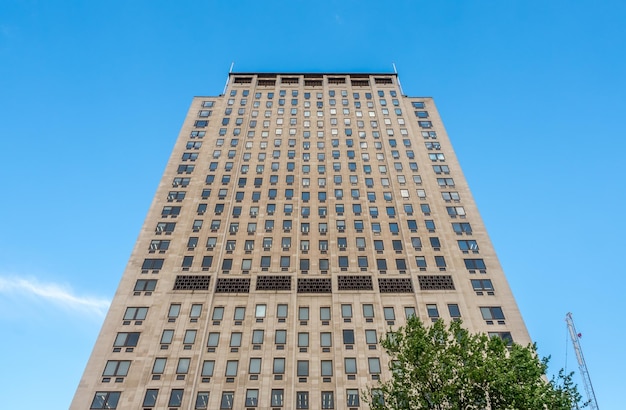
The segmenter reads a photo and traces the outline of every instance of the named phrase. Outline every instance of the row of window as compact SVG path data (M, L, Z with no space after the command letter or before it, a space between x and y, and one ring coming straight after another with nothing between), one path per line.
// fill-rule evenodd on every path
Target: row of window
M161 217L165 218L169 217L174 218L180 215L182 207L167 205L162 208ZM466 215L465 210L463 206L447 206L446 210L449 216L453 217ZM383 208L376 206L369 206L365 209L372 218L377 218L380 214ZM391 218L395 218L397 214L396 206L385 206L384 213ZM212 213L220 216L224 211L226 207L226 203L216 203ZM364 207L360 203L352 204L352 213L357 216L361 215L364 211ZM243 206L233 206L231 212L231 216L238 219L243 213ZM305 218L312 215L310 206L305 205L299 207L301 216ZM402 208L405 215L410 216L415 212L413 204L403 204ZM290 203L283 204L283 213L287 216L291 215L294 211L294 205ZM430 204L424 203L419 205L420 211L427 216L431 214ZM317 215L324 218L328 212L328 207L324 206L317 206ZM196 211L200 216L207 212L207 204L198 204ZM273 215L276 211L276 204L266 204L266 211L268 215ZM248 214L252 217L256 217L259 212L259 206L251 206ZM345 208L343 204L337 204L335 208L340 217L345 212ZM244 194L237 193L235 200L239 202L243 201Z
M251 234L257 232L258 228L262 225L265 232L272 232L276 227L274 219L267 219L262 224L255 222L247 222L245 231ZM175 230L177 222L158 222L155 228L155 233L158 235L163 233L170 234ZM472 234L472 229L470 223L452 223L452 228L455 233L460 234ZM399 234L400 230L400 224L396 222L389 222L385 224L390 232L395 235ZM238 233L243 224L238 222L230 222L228 226L228 232L232 234ZM214 219L210 221L209 228L212 232L216 232L221 229L222 221L218 219ZM363 232L365 228L365 224L363 220L353 220L353 229L358 233ZM434 220L427 219L423 221L425 227L428 232L436 232L436 225ZM379 222L371 222L370 225L371 232L375 234L381 234L383 225ZM411 219L406 221L407 227L410 232L418 232L418 224L417 220ZM282 220L282 231L289 232L294 228L293 220ZM337 233L345 232L347 228L346 220L336 220L336 227ZM329 224L325 222L319 222L317 225L317 231L321 234L325 234L328 232ZM196 232L200 231L204 224L204 220L198 219L193 221L192 226L192 230ZM311 230L311 223L305 222L300 222L300 232L307 235ZM456 208L463 208L459 207L454 207L454 212L459 212Z
M141 332L119 332L114 342L113 348L137 346ZM498 306L484 306L479 308L483 319L487 321L500 320L505 320L502 308ZM130 307L125 311L124 320L142 320L146 317L148 308ZM306 325L311 318L311 309L307 306L298 306L297 317L301 324ZM267 304L256 304L254 311L254 316L256 323L262 323L267 316ZM285 323L288 317L288 304L277 304L275 319L280 323ZM225 307L219 306L213 308L211 318L213 325L220 325L224 319ZM351 323L353 318L353 306L349 304L342 304L340 312L344 323ZM330 307L319 307L319 319L323 325L330 325L332 311ZM394 307L383 307L383 318L389 326L395 324L396 316ZM374 317L374 307L370 304L363 304L362 309L362 315L366 323L373 323ZM233 318L235 325L241 325L245 319L245 306L234 307ZM252 332L251 344L256 345L263 344L265 336L264 330L255 328ZM332 332L320 332L320 347L332 347ZM439 310L437 304L426 304L426 310L428 317L435 320L440 318ZM168 312L168 323L176 321L180 312L180 304L172 304ZM287 330L278 328L275 332L275 345L285 344L287 340ZM210 332L207 341L207 347L214 348L218 346L220 338L220 332ZM172 343L174 335L174 329L165 329L161 338L161 345L167 345ZM189 315L191 321L196 323L202 312L202 304L194 304ZM369 345L377 343L376 329L365 329L365 342ZM185 330L184 344L195 344L197 329ZM354 330L346 329L342 331L344 344L355 344ZM232 332L230 339L230 347L241 347L242 332ZM458 304L447 304L449 316L453 319L460 318L461 314ZM309 332L299 332L298 337L298 347L309 347ZM472 284L478 289L493 288L489 280L481 280L481 284ZM415 307L404 307L404 313L407 319L416 315Z
M90 409L117 409L122 393L113 391L101 391L95 394ZM237 405L248 407L259 407L259 389L247 389L245 396L240 399L244 402ZM238 399L234 391L223 391L219 403L219 409L233 409ZM273 407L281 407L286 406L284 389L270 389L269 405ZM172 389L166 405L172 409L183 406L184 389ZM147 389L142 405L145 408L156 407L160 389ZM295 409L309 409L309 391L296 391L295 396ZM334 391L321 391L320 396L322 409L335 409ZM206 391L197 392L193 409L208 409L210 392ZM361 404L359 397L360 393L358 389L346 389L346 404L351 407L357 407ZM382 393L374 393L378 400L382 400Z
M353 150L346 150L344 154L347 159L353 160L359 157L361 161L368 162L375 157L370 155L370 153L364 152L359 155ZM326 153L320 152L313 156L308 152L304 152L299 155L303 162L308 162L313 158L320 162L326 161L327 157ZM265 152L261 152L257 153L257 160L262 162L269 158L276 159L280 159L282 152L281 150L273 150L269 155ZM181 159L183 161L194 161L198 159L200 153L194 152L183 152ZM329 157L335 160L342 159L342 154L340 150L332 150ZM429 154L431 161L441 161L446 159L443 154ZM219 159L224 152L219 149L215 149L212 154L212 159ZM287 159L296 159L296 150L286 150ZM236 150L227 150L226 157L230 159L235 158L237 153ZM375 158L378 161L385 161L385 153L376 153ZM252 158L252 153L245 152L243 155L243 161L250 161ZM400 159L400 151L393 150L391 154L393 159ZM409 159L414 159L416 154L412 151L404 151ZM218 168L218 162L211 162L209 169L213 171ZM386 173L387 166L379 166L380 173ZM396 163L396 169L402 170L402 163ZM364 167L365 173L367 168Z
M124 322L137 321L142 321L146 319L149 307L128 307L123 317ZM351 322L354 314L352 304L341 304L340 310L341 316L345 323ZM288 317L288 304L277 304L275 316L279 323L284 323ZM235 324L242 324L246 317L246 306L236 306L233 312L233 319ZM178 303L172 303L168 311L168 322L175 322L180 315L182 305ZM196 322L202 316L203 304L192 304L189 313L190 322ZM472 284L475 290L494 290L490 280L486 279L472 280ZM362 318L371 323L374 318L374 304L362 304ZM331 320L332 307L319 307L319 320L324 324ZM256 304L254 311L254 319L265 319L268 313L266 304ZM219 306L214 308L211 317L212 322L220 322L224 319L225 307ZM307 322L310 318L310 308L305 306L298 306L298 320ZM393 322L396 318L394 307L384 307L383 311L385 320ZM460 312L457 304L448 304L448 308L451 318L460 317ZM403 308L406 319L416 315L415 307L409 306ZM432 309L437 310L436 305L426 305L426 309L429 313L429 317L439 317L438 312L435 316L430 314ZM253 339L253 344L259 344L258 334L254 334ZM366 340L370 340L366 331ZM263 331L259 330L260 335L263 336Z
M348 91L344 89L329 89L328 96L332 98L339 94L343 97L348 97ZM250 90L246 89L232 89L229 94L230 97L235 97L240 90L244 98L250 95ZM283 83L292 84L299 84L299 77L287 77L283 76L281 79ZM251 77L237 77L234 84L250 83L252 79ZM330 77L329 83L335 83L332 81L340 80L339 84L345 83L345 77ZM202 103L202 107L213 107L214 101L207 100ZM278 92L278 97L285 97L287 94L287 90L281 88ZM366 92L363 94L366 100L371 100L374 94L370 92ZM310 92L303 92L304 99L311 99L313 94ZM270 90L266 95L268 99L273 99L276 93ZM413 106L417 108L423 108L423 102L412 102ZM299 94L299 90L291 89L291 96L296 98ZM397 97L397 90L388 90L390 97ZM254 99L259 99L263 97L263 92L255 92ZM376 94L379 97L385 97L385 90L378 90ZM356 100L360 99L360 92L353 92L352 96ZM323 92L316 92L315 95L318 100L323 98ZM380 80L385 80L392 81L391 78L386 78L382 77ZM377 85L379 79L377 77Z
M161 270L165 259L158 258L146 258L142 265L142 270ZM483 259L474 258L476 259L463 259L466 269L485 271L486 267ZM347 256L337 256L337 265L331 266L345 269L350 268L350 261L355 259ZM284 255L274 259L280 260L278 266L284 270L291 267L292 256L288 255ZM405 272L408 268L407 259L403 258L395 258L395 269ZM307 258L298 258L299 262L299 270L308 272L311 268L311 259ZM263 269L272 267L272 256L261 256L259 259L259 266ZM433 256L435 266L441 270L445 270L447 266L446 260L444 256ZM230 272L234 266L232 258L223 258L221 265L221 271ZM368 256L356 256L357 266L363 270L369 267L369 260ZM383 258L375 258L376 268L380 271L387 271L388 268L387 259ZM241 270L248 271L252 269L253 258L243 258L240 263ZM194 260L193 255L183 256L181 268L192 268ZM205 271L213 265L213 256L203 256L201 266ZM415 259L416 266L421 269L427 268L427 260L425 256L416 256ZM318 259L318 270L328 270L330 266L329 259Z
M476 240L457 240L458 249L465 253L479 253L479 248ZM169 249L171 240L164 240L158 239L150 241L149 250L154 251L165 251ZM368 245L365 237L355 237L355 245L358 251L364 251ZM348 249L348 237L336 237L336 246L341 250ZM317 249L323 252L329 250L329 240L323 239L317 240ZM253 239L243 241L243 248L246 252L254 250L257 242ZM209 251L214 250L218 242L218 237L208 237L206 243L206 247ZM274 239L270 237L262 239L261 244L264 250L268 251L273 247ZM379 253L385 250L385 241L381 240L373 240L373 249ZM192 250L199 246L199 237L189 237L187 243L188 250ZM391 249L397 252L404 250L403 241L399 240L391 240ZM292 244L292 237L283 237L280 241L280 247L286 250L291 248ZM422 246L422 241L420 237L410 237L411 245L415 250L421 250ZM441 249L441 242L438 237L428 237L431 248L437 250ZM237 240L227 240L225 244L225 249L230 252L237 250ZM300 240L299 250L303 251L308 251L312 249L310 240Z
M190 133L190 138L194 139L197 138L204 138L206 135L206 131L199 130L195 130ZM424 139L436 139L437 135L435 131L421 131L421 134ZM375 140L381 137L379 131L373 131L372 135ZM227 131L226 127L219 130L219 136L225 136ZM361 138L366 138L366 134L365 131L359 131L358 136ZM289 145L295 147L296 144L295 139L288 139ZM310 131L304 131L303 136L305 139L310 137ZM254 130L248 131L248 137L251 138L255 136ZM265 131L260 135L264 138L269 137L269 133ZM338 140L331 140L333 146L338 146ZM376 144L382 144L379 142L374 142L375 148L380 149ZM323 127L323 121L320 125L318 121L318 127ZM408 131L406 134L401 130L401 135L408 135ZM216 139L216 144L219 144L220 138ZM223 146L223 138L221 144Z

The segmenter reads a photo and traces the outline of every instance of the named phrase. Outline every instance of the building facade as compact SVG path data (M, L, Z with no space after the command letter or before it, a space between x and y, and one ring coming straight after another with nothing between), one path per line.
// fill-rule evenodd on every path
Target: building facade
M530 339L432 98L404 96L396 74L231 73L224 95L194 98L74 399L71 409L366 409L359 392L388 376L388 361L378 341L415 314L425 321L462 319L468 329L528 343Z

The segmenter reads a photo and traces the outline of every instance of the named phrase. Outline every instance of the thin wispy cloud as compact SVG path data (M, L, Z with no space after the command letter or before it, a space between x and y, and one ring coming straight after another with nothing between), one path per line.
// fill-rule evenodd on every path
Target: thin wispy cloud
M110 300L89 296L82 296L76 294L68 287L53 283L43 283L35 279L31 279L12 277L4 277L0 276L0 296L3 295L17 297L28 297L35 298L43 302L52 304L78 313L89 314L95 314L99 316L104 316L110 304Z

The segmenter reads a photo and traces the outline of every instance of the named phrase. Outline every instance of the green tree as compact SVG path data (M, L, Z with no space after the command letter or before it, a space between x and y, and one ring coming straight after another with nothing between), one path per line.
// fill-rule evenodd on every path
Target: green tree
M570 410L578 405L581 397L571 379L572 374L565 375L561 369L559 376L549 381L546 377L548 358L539 359L535 344L525 347L497 337L490 337L484 334L472 334L463 328L461 321L454 321L447 325L441 320L427 327L416 317L409 319L405 327L383 339L381 343L390 358L391 378L368 390L364 395L371 408L376 410L389 409L415 410L422 409L449 410L504 410L514 409L535 410L539 409L560 410Z

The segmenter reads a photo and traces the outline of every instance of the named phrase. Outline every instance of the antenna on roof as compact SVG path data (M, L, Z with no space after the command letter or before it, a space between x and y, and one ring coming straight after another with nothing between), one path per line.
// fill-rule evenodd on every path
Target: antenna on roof
M225 94L229 83L230 78L230 74L232 73L234 66L234 62L231 62L231 65L229 71L229 76L227 78L225 86L222 94Z
M396 66L394 62L392 62L392 64L393 70L396 75L396 79L398 84L398 86L402 95L404 95L400 81L400 80L397 74L398 74Z

